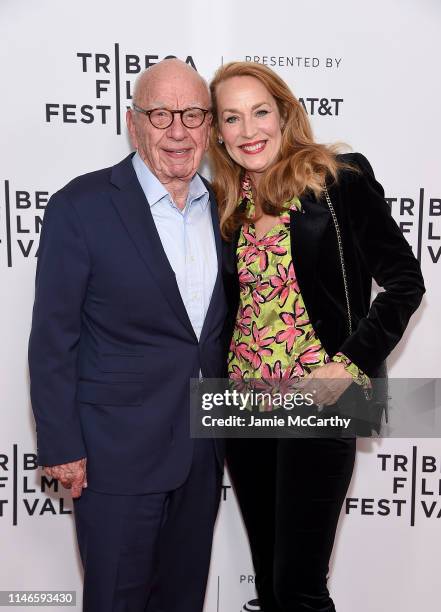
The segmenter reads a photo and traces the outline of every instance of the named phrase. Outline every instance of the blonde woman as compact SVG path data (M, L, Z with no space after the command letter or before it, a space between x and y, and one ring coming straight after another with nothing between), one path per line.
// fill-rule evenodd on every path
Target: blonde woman
M360 154L337 155L335 148L315 143L305 110L283 81L269 67L237 61L220 67L212 82L213 112L211 148L214 188L219 205L221 229L224 239L224 279L230 310L230 347L227 369L231 378L261 378L286 379L307 376L318 379L332 379L334 383L321 393L319 404L332 405L352 382L366 388L401 337L425 290L419 264L395 223L368 161ZM248 533L261 605L265 612L335 611L327 586L328 569L340 510L352 475L355 455L354 438L275 439L227 440L227 461ZM372 278L384 289L370 305Z

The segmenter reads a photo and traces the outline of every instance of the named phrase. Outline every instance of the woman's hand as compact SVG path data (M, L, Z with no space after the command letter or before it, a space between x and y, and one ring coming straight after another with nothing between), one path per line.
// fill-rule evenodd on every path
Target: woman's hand
M351 374L345 368L343 363L330 362L313 370L308 376L304 378L301 384L303 392L312 390L314 397L314 403L319 406L327 405L331 405L335 403L354 380Z

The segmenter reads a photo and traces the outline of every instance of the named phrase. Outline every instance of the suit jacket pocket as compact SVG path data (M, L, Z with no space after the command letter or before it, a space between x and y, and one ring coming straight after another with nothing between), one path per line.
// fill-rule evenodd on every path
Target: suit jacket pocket
M142 384L132 383L105 383L83 380L79 380L77 387L77 393L76 397L78 402L93 404L131 406L138 406L143 404L144 390Z
M101 354L99 358L99 367L102 372L111 373L137 373L141 374L145 372L145 367L146 365L144 355L126 354Z

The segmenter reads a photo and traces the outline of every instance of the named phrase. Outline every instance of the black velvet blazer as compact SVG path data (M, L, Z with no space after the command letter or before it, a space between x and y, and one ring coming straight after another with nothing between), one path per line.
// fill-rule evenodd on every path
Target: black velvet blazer
M360 168L361 172L342 171L337 184L330 186L328 191L337 216L342 238L350 301L353 333L348 337L347 308L335 227L325 197L317 200L313 194L301 197L302 213L291 211L291 253L299 286L313 328L329 356L341 351L369 376L376 376L385 359L401 338L411 316L420 304L425 288L420 266L409 245L391 215L390 209L384 199L384 189L375 179L373 171L367 159L359 153L341 155L340 159ZM225 332L226 346L231 338L239 302L239 288L236 260L236 251L239 235L238 230L231 242L223 242L223 276L229 311ZM370 304L372 279L383 289Z

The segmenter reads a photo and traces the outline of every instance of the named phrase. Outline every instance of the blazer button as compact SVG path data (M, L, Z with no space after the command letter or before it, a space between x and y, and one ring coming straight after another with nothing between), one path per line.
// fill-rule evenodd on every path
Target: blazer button
M322 326L323 321L321 319L317 319L313 324L314 329L317 330Z

